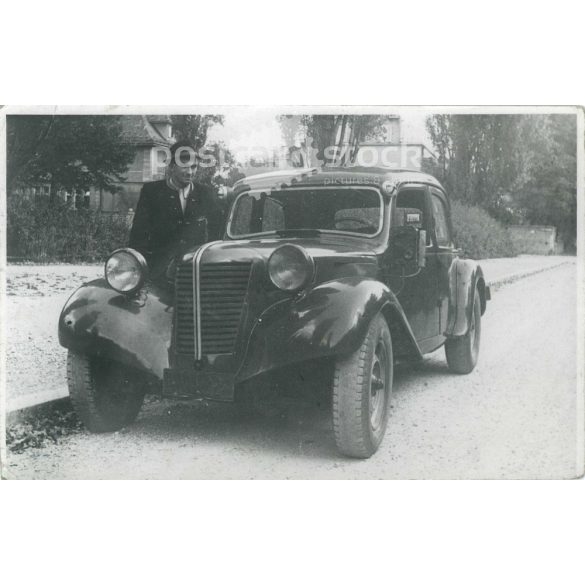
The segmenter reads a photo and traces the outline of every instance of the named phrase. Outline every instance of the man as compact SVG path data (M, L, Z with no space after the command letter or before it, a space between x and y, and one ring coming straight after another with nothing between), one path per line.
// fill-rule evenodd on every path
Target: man
M141 252L146 257L153 279L165 274L171 260L184 253L193 246L221 238L223 234L223 214L212 187L208 187L194 182L197 164L194 145L182 140L171 147L171 159L168 165L165 180L148 183L143 186L138 203L130 235L129 246Z

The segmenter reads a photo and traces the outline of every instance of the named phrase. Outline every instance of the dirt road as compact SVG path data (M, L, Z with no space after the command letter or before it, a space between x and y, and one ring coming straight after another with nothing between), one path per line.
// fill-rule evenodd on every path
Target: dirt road
M9 411L68 396L64 373L66 354L58 343L57 324L61 309L74 290L83 283L99 277L103 274L103 264L97 265L29 265L13 265L8 267L7 276L6 317L7 407Z
M578 426L576 416L576 334L575 263L571 263L537 274L501 288L490 303L483 324L480 360L477 369L469 376L454 376L446 370L443 349L430 356L419 369L403 368L396 373L392 413L389 428L379 452L366 462L343 458L336 453L326 400L319 405L314 400L292 404L284 416L269 418L260 416L244 417L231 406L197 403L154 402L146 406L134 425L118 433L106 435L74 434L59 444L9 455L8 475L17 478L524 478L573 477L577 472Z

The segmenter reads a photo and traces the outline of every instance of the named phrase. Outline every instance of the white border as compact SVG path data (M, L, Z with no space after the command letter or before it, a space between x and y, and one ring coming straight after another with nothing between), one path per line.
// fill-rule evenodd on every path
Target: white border
M585 263L584 259L585 249L585 122L585 111L582 107L577 110L577 252L577 306L576 310L577 324L577 371L576 412L577 446L576 453L576 476L582 478L585 472Z
M443 482L140 482L1 482L0 546L7 583L26 574L30 581L78 583L80 578L100 583L116 575L117 580L145 583L171 583L189 578L210 582L290 583L394 579L408 583L490 584L503 581L539 583L572 583L583 577L581 520L585 514L584 482L515 482L511 481ZM584 191L583 110L578 113L578 254L579 382L583 390L584 329L583 314L585 219ZM222 106L85 108L71 107L42 109L43 112L74 113L226 112L234 108ZM574 108L456 107L423 108L425 112L470 113L575 113ZM386 111L421 111L414 107L360 108L291 106L271 108L277 112ZM5 133L0 141L0 221L5 221ZM577 394L577 427L584 433L583 392ZM12 108L1 111L0 126L4 134L6 113L30 113L34 108ZM0 276L2 286L5 278L5 234L3 229ZM0 302L0 319L5 316Z
M47 105L25 106L12 105L3 107L0 114L9 115L28 115L32 114L43 115L71 115L75 114L96 115L141 115L150 114L161 115L202 114L228 114L235 111L243 111L293 115L298 114L379 114L404 114L414 112L427 115L436 114L542 114L575 114L578 106L556 105L529 105L525 106L511 105L478 105L472 106L458 105L304 105L204 105L82 105L74 106L70 105L52 106Z
M4 325L6 321L6 306L5 302L6 294L6 229L7 223L6 200L6 118L0 110L0 477L2 473L3 463L7 458L6 443L6 409L7 405L6 386L6 333Z

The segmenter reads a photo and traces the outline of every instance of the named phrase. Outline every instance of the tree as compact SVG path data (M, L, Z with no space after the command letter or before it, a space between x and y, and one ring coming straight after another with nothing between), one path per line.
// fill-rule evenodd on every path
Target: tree
M427 128L438 155L438 177L454 197L469 204L481 206L494 217L505 222L555 225L568 250L574 246L576 229L576 115L434 115L427 120Z
M315 116L306 115L302 117L302 123L306 129L306 133L311 141L310 147L314 149L316 158L322 164L326 164L325 151L328 147L337 145L336 140L336 136L342 120L342 116L321 115Z
M245 176L239 168L232 152L228 149L223 141L207 144L202 152L203 163L197 172L196 179L198 183L210 184L216 187L223 186L231 187L236 181Z
M538 128L523 182L515 195L514 202L522 212L525 219L532 224L555 225L567 250L574 250L576 237L577 197L576 152L577 148L576 115L549 115L542 120Z
M375 138L384 140L386 130L384 124L388 120L388 116L357 115L353 116L341 115L308 115L298 116L284 115L277 118L285 141L288 146L292 145L298 140L308 142L305 146L314 151L314 158L322 164L352 162L355 158L359 144L366 140ZM337 147L337 156L331 157L332 152L331 147Z
M60 189L72 190L77 189L88 190L91 186L114 192L120 189L116 182L123 181L123 176L135 155L134 147L121 141L122 126L118 116L76 116L54 115L50 116L7 116L7 183L8 193L20 185L50 184L52 197Z
M177 140L187 140L193 143L196 148L198 149L205 145L207 140L207 135L209 128L215 124L223 125L225 118L221 115L173 115L171 119L174 134Z
M317 116L305 115L281 115L277 117L285 145L291 148L299 146L306 152L309 165L321 165L325 163L325 148L334 145L340 116L322 115Z
M441 179L454 197L471 204L480 205L487 209L496 209L500 204L502 198L513 190L519 174L521 161L520 127L523 117L512 115L438 115L428 118L427 127L439 159L439 167L442 173Z

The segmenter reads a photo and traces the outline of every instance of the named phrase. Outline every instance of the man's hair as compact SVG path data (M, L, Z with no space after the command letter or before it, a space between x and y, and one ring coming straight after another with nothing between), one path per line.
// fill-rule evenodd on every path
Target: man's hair
M177 165L179 160L183 163L188 163L191 161L193 164L197 159L196 148L194 144L188 140L180 140L173 144L170 148L171 160L170 158L169 166ZM176 157L178 152L178 158Z

